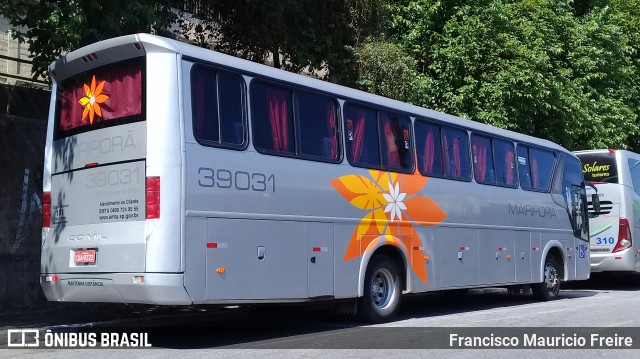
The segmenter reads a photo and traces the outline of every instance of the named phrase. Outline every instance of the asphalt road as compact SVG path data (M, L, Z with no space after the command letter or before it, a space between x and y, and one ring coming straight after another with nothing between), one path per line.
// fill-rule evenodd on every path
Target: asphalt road
M499 289L475 290L462 297L434 294L406 298L397 321L381 325L366 325L352 319L333 315L321 308L265 308L255 311L243 308L186 310L173 308L136 308L136 313L128 313L126 308L111 318L103 310L98 320L46 323L42 319L38 328L51 328L59 334L68 329L72 332L93 333L98 337L102 331L110 332L123 330L149 333L153 349L42 349L0 350L0 358L72 358L89 356L103 358L137 357L141 358L210 357L297 357L398 358L410 357L473 358L516 357L521 358L556 358L605 356L609 358L640 358L640 350L611 348L579 349L580 345L568 346L564 349L499 349L489 346L473 349L450 345L451 335L489 337L523 338L523 334L540 336L586 338L587 343L594 332L602 337L627 336L635 340L633 348L640 348L640 278L597 278L593 280L566 285L559 300L548 302L538 302L527 296L511 294ZM0 327L0 338L6 328L33 328L25 321L20 325Z

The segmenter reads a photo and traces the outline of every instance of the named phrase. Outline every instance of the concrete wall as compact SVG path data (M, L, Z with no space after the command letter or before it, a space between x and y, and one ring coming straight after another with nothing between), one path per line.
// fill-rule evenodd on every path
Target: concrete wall
M39 285L39 269L41 241L41 213L43 157L49 96L49 91L13 86L0 85L0 312L17 311L24 308L43 305L45 301Z

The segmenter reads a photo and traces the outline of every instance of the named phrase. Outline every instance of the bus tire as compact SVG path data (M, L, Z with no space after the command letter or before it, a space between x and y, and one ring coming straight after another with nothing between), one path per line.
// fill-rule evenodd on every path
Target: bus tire
M358 314L362 320L375 323L381 323L391 321L397 314L400 308L401 290L400 272L397 265L392 259L385 255L379 255L372 258L367 268L364 281L364 292L362 297L358 301Z
M531 289L534 297L542 301L547 301L555 299L558 297L560 287L559 266L554 256L547 256L544 268L544 277L541 283L532 284Z

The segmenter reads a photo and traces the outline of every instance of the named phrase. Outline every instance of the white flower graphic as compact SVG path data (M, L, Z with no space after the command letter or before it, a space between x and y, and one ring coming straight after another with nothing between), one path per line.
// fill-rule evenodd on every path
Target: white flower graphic
M389 202L385 208L384 212L387 213L391 212L390 217L390 221L393 222L396 217L400 220L402 220L401 215L401 211L407 209L406 205L403 202L406 196L406 193L400 193L399 183L396 182L395 186L390 183L389 186L389 193L382 193L383 197Z

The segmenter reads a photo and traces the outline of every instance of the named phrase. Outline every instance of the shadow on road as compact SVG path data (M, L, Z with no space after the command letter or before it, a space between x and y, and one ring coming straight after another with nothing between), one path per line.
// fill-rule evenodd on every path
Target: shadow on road
M569 282L562 287L569 289L590 289L605 290L628 291L640 291L640 274L624 273L591 273L590 280Z
M5 327L50 329L56 332L141 332L148 333L154 347L203 349L210 348L321 348L325 345L332 348L355 348L359 345L374 349L376 344L366 340L381 335L408 339L416 336L408 333L412 328L395 327L391 328L372 327L358 321L354 317L335 314L326 305L302 306L221 307L207 306L183 307L101 304L54 303L48 311L28 316L0 316L0 320ZM404 297L398 320L420 319L501 308L525 306L537 302L532 296L519 294L503 289L470 290L466 295L459 292L441 292L408 296ZM571 300L598 295L601 290L617 290L640 291L640 281L636 276L629 279L596 276L588 281L564 283L559 300ZM430 335L445 335L444 328L419 328ZM354 338L358 338L360 344L355 345Z

